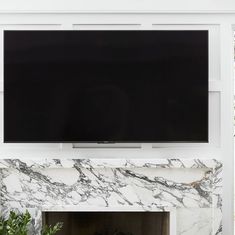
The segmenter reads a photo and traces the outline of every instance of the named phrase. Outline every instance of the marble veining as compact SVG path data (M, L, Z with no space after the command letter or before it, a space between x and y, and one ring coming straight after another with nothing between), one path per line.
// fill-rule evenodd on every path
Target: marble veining
M105 167L112 168L146 168L211 168L220 167L221 163L215 159L181 159L177 158L159 159L113 159L115 158L109 159L96 159L92 158L88 159L54 159L50 158L36 159L26 159L22 160L16 159L10 158L12 159L0 159L0 168L16 168L20 164L24 164L28 167L33 168L70 168L74 167L79 166L83 168L107 168Z
M33 225L32 234L38 234L40 229L41 219L40 212L46 210L53 210L71 208L83 208L100 210L111 209L125 210L125 208L131 208L149 211L154 210L163 211L170 208L175 208L177 212L177 234L188 235L200 234L203 235L209 235L222 234L221 220L222 196L222 164L218 160L212 159L117 159L45 159L40 160L4 159L0 160L0 182L1 190L0 194L1 210L3 214L7 213L10 208L15 208L19 210L30 209L35 216Z

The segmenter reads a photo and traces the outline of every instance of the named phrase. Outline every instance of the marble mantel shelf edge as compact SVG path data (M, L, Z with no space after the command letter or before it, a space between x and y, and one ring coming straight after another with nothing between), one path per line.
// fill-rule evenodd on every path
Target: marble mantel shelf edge
M34 168L72 168L76 167L85 168L206 168L213 169L218 167L222 167L222 161L215 159L187 159L173 158L157 159L159 158L153 159L129 159L123 158L111 159L107 158L105 159L97 158L69 159L71 158L65 159L56 158L52 159L51 158L35 159L26 159L12 158L10 159L0 159L0 168L16 168L23 164L29 167Z

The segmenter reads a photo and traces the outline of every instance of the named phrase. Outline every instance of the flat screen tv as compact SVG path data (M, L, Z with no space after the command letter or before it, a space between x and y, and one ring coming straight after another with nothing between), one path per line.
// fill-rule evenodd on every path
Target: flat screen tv
M4 142L20 143L25 142L96 142L101 143L112 142L208 142L208 31L204 30L185 31L167 30L118 30L112 31L108 30L51 31L23 31L11 30L4 32Z

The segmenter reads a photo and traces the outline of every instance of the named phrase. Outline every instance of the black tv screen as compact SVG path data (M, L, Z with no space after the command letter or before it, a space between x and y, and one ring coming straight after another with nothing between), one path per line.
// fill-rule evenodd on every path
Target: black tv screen
M100 31L21 31L12 30L4 32L4 142L208 142L208 31L204 30L188 31L123 30L113 31L108 30Z

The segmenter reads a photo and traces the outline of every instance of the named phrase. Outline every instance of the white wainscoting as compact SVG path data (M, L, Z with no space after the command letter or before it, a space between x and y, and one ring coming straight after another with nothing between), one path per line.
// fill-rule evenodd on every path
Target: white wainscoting
M40 13L38 17L34 15L31 16L22 14L20 17L21 19L17 21L19 23L13 22L15 15L11 15L7 17L4 15L5 20L1 24L1 14L0 17L0 54L2 59L0 62L0 105L3 106L3 41L3 34L4 30L208 30L209 32L209 115L209 143L204 144L192 143L184 144L186 143L160 143L155 143L150 147L157 148L164 147L164 153L167 147L178 148L179 147L200 148L199 152L202 151L202 155L209 151L215 156L217 155L220 144L220 110L221 98L220 94L223 89L223 83L221 82L220 63L220 24L204 23L189 22L188 24L182 24L182 21L177 22L168 20L164 23L162 20L158 23L159 19L158 15L151 15L151 18L142 16L130 15L131 17L120 15L118 18L117 15L87 14L72 14L65 15L63 19L59 17L60 15L47 14L44 18ZM24 147L30 148L51 148L59 150L66 149L65 145L55 144L31 144ZM18 148L19 144L4 144L2 147L7 149ZM1 121L0 132L0 140L3 141L3 121ZM0 113L0 120L3 120L3 113ZM46 19L48 20L46 24Z
M234 53L233 36L233 27L235 24L235 14L217 13L206 14L201 12L197 14L188 12L180 13L126 13L122 12L108 13L88 12L72 13L61 13L57 12L51 13L42 12L14 13L5 12L0 14L0 94L0 134L0 158L38 158L44 156L51 158L56 157L87 158L91 157L114 158L122 157L129 158L142 158L148 156L148 158L166 158L179 156L182 158L216 158L221 160L224 165L224 171L223 175L224 183L224 195L223 210L224 216L223 223L223 234L230 235L233 233L233 167L233 57ZM70 144L3 144L3 55L3 29L32 30L72 30L109 29L146 30L169 29L182 29L186 30L193 29L208 29L210 38L209 54L210 60L209 79L209 100L210 108L209 112L210 140L208 144L156 144L145 146L141 149L131 149L121 148L117 149L109 148L92 148L72 149Z

